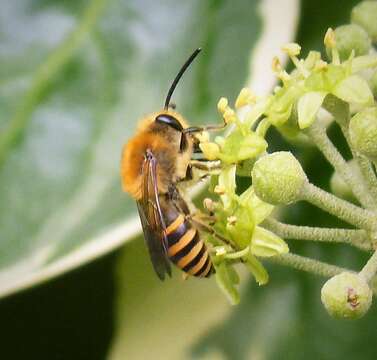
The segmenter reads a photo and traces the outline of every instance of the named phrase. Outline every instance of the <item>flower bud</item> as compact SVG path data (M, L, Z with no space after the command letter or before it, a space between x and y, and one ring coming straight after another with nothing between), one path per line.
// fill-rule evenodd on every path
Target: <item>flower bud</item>
M377 41L377 1L363 1L353 8L351 15L351 19L352 23L360 25L369 35L373 41Z
M360 153L372 159L377 159L377 107L371 107L363 110L358 113L351 118L349 126L349 132L351 143L356 150Z
M360 275L348 272L344 272L333 277L326 282L322 288L321 293L321 299L323 304L330 315L336 318L342 318L357 319L363 317L370 307L372 300L372 292L367 283Z
M349 58L351 54L352 50L354 50L356 56L363 55L368 53L371 46L371 41L368 35L364 29L359 26L354 24L344 25L337 28L335 30L336 47L339 53L340 60L343 61ZM328 47L326 47L329 58L331 58L331 49Z
M294 156L289 152L275 152L275 153L267 155L259 159L255 164L252 173L253 186L256 194L259 198L266 202L274 205L283 204L288 204L298 200L300 197L300 193L304 185L307 181L307 178L300 164Z

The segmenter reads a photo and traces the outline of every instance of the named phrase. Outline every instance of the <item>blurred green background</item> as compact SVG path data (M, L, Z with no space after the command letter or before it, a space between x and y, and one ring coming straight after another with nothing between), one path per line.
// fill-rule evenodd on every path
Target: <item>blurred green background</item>
M121 192L118 171L121 146L133 131L138 118L161 107L168 87L178 68L196 46L204 47L203 53L185 76L174 97L180 111L194 124L217 121L216 104L220 95L234 99L241 87L251 82L258 89L272 86L269 59L280 51L276 39L294 40L302 44L304 56L310 48L323 51L322 40L326 29L348 22L350 10L357 1L198 0L194 1L152 0L54 0L0 0L0 296L0 358L5 359L290 359L339 359L347 358L377 359L377 349L375 345L377 311L375 305L364 319L352 322L338 321L329 318L320 304L320 289L323 279L289 269L268 265L271 281L266 287L259 287L244 273L240 306L231 307L217 288L213 279L206 281L193 279L183 282L177 271L169 282L160 283L153 272L142 239L136 236L139 230L133 201ZM293 149L273 130L270 135L270 150L290 149L300 158L312 182L327 189L331 168L315 149ZM357 268L365 261L365 255L341 245L298 245L290 241L292 251L340 265ZM323 226L339 226L335 219L306 204L299 204L286 211L285 220L290 223ZM335 127L330 132L332 139L349 155Z

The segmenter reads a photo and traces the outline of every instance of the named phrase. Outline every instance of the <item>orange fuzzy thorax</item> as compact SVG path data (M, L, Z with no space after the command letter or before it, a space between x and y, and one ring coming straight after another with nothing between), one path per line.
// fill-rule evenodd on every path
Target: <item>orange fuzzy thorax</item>
M124 146L122 154L121 167L122 188L137 200L140 200L142 195L142 168L147 148L154 154L157 160L157 186L159 194L166 193L170 184L177 181L185 176L187 167L192 154L192 143L190 142L187 150L183 153L179 153L179 146L181 133L176 130L167 127L165 131L152 131L152 125L157 115L162 113L171 115L178 119L184 127L187 127L186 123L182 117L177 113L170 110L158 113L154 113L148 116L141 121L138 127L136 135Z

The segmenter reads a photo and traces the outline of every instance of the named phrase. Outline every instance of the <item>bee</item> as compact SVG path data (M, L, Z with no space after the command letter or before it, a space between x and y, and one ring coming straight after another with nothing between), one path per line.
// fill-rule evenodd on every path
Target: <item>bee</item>
M198 229L190 219L190 212L186 202L182 197L177 187L177 183L189 177L191 172L190 161L193 155L195 144L193 133L204 130L203 128L189 127L182 115L171 108L170 100L176 86L185 71L201 50L197 48L183 65L174 80L168 92L163 110L150 114L141 120L136 133L123 148L121 163L121 171L122 187L124 191L129 193L136 201L145 239L154 270L160 279L164 280L166 274L171 275L170 261L187 274L198 277L208 277L215 271L207 248L200 236Z

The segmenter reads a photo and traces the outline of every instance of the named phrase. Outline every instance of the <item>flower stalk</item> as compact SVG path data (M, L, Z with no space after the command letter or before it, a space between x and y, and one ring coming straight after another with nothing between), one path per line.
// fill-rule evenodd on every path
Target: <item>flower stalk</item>
M368 251L372 250L372 246L365 230L333 228L325 228L305 226L301 226L286 224L278 221L272 218L267 218L263 223L264 226L278 235L283 238L289 239L313 241L319 242L340 243L348 244L358 248L361 250Z
M375 275L376 275L377 271L377 252L376 250L363 268L360 272L359 275L361 275L369 284Z
M322 153L329 162L349 186L356 198L367 208L375 208L376 205L374 201L365 190L364 186L354 174L352 170L327 136L325 128L319 125L315 124L305 130L305 132Z

